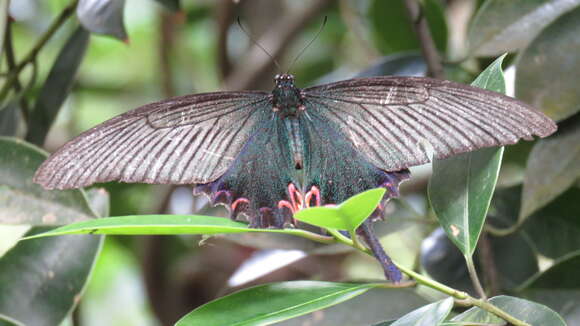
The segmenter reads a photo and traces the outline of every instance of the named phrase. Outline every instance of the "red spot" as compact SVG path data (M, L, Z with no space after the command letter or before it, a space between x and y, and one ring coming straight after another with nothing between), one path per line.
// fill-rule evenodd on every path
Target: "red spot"
M305 199L306 207L310 207L310 205L312 197L316 198L315 199L315 206L321 206L321 198L320 191L316 186L312 186L310 191L307 192L305 196Z
M249 204L249 200L245 198L238 198L232 203L231 207L232 211L235 211L237 206L238 205L243 202L244 203Z

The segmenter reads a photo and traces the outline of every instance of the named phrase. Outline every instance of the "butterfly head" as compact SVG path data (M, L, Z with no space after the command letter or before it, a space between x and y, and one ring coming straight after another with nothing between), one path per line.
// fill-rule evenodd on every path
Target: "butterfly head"
M303 109L301 91L294 85L294 76L290 74L279 74L274 77L275 87L272 93L272 97L273 111L278 112L282 117L295 116Z

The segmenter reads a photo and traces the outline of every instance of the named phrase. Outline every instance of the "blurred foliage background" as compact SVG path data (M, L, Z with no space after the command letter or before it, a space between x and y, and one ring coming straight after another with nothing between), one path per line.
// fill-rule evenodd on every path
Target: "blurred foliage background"
M63 21L17 78L19 87L9 81L11 68L29 53L74 0L2 0L4 36L1 68L3 85L14 87L1 97L0 135L22 137L51 152L79 133L122 112L153 101L177 95L220 90L272 89L277 67L236 24L237 16L260 45L295 75L299 87L363 75L425 75L427 70L413 26L408 18L403 1L349 0L286 1L252 0L233 1L121 0L97 13L72 12ZM516 0L511 1L427 0L420 2L445 68L445 78L468 83L498 55L509 52L506 62L509 93L537 107L559 122L560 132L547 140L521 143L507 148L499 182L476 257L481 276L490 294L509 293L541 302L562 314L570 325L580 325L580 281L575 275L580 259L580 214L578 181L580 177L580 1ZM334 281L383 278L376 261L338 246L323 246L285 235L245 234L205 238L197 236L108 236L101 247L97 240L85 248L64 240L45 252L17 241L24 233L60 223L44 216L37 224L13 212L24 211L26 203L8 200L9 180L16 170L3 170L0 193L0 254L0 314L20 321L30 325L55 325L50 320L72 325L170 325L197 306L241 288L272 281L307 279ZM429 205L426 192L431 166L413 168L413 178L402 187L403 198L391 202L388 222L376 225L383 244L394 259L451 286L473 292L461 253L446 239ZM88 201L111 201L100 211L111 216L152 213L224 215L223 209L208 207L205 197L193 197L188 187L112 183L100 186ZM286 325L363 325L398 317L441 296L422 287L384 292L374 290L347 303L282 323ZM68 272L66 280L77 279L75 294L82 289L94 257L96 261L83 297L60 293L69 291L42 281L14 266L23 263L33 270L53 262ZM60 302L46 313L18 300L20 291L36 293L28 302ZM35 120L42 100L52 105L51 117ZM85 47L78 31L79 20L94 33ZM329 20L314 43L293 63L301 49L317 34L325 15ZM60 56L76 30L80 39L67 50L78 57ZM63 263L68 255L85 264L75 269ZM60 63L60 69L52 80L49 72ZM81 58L79 70L74 69L75 58ZM4 164L12 160L4 148ZM42 322L42 312L53 315ZM108 28L100 30L99 17ZM50 294L42 291L55 286ZM63 250L74 247L74 254Z

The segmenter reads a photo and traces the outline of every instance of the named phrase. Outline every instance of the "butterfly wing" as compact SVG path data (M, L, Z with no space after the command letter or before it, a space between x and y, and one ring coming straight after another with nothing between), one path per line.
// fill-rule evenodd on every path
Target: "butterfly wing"
M62 189L83 187L98 182L117 180L127 182L186 184L206 183L215 180L225 172L240 152L259 122L269 117L271 110L269 94L264 92L217 92L178 97L149 104L127 112L103 123L81 134L49 157L40 167L33 180L49 189Z
M452 155L485 147L513 144L522 138L531 139L533 135L544 137L556 131L556 124L540 112L520 101L497 93L449 81L414 77L374 77L347 80L304 89L305 106L314 113L323 116L334 124L341 133L346 136L355 148L365 154L375 166L388 171L396 171L410 166L428 163L432 155L437 158L445 158Z

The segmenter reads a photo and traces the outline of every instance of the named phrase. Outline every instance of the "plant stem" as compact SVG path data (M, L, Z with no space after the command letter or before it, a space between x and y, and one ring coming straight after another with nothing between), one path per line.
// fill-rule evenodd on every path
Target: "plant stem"
M20 72L24 69L26 65L34 61L40 51L55 33L74 12L78 2L78 0L73 0L70 5L65 8L58 16L49 27L45 33L44 33L33 47L22 60L19 64L14 67L8 74L6 82L0 90L0 102L3 102L11 88L13 88L18 79Z
M475 289L479 295L482 299L487 300L487 297L475 269L474 263L471 255L465 255L466 264L468 269L468 272Z

